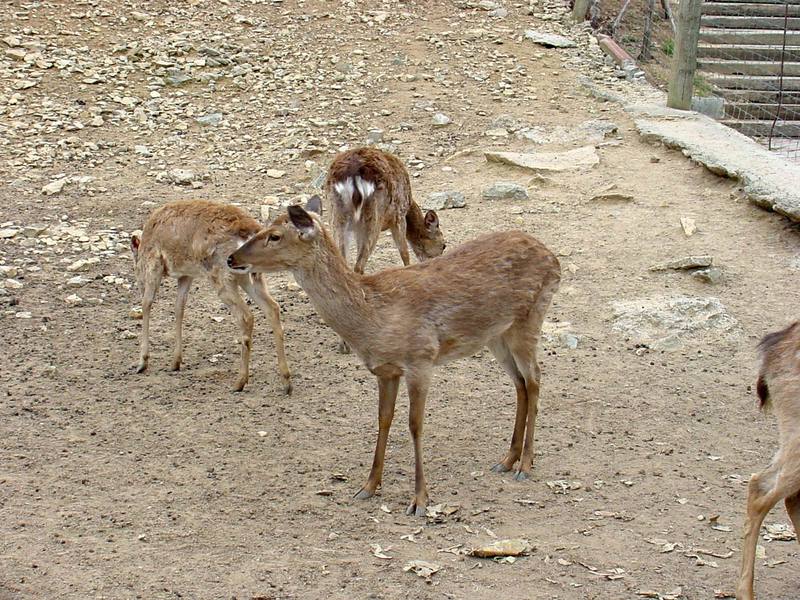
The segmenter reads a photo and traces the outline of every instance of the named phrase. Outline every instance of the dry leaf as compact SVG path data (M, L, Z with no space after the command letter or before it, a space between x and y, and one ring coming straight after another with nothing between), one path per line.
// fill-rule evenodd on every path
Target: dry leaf
M413 571L417 576L428 579L442 568L437 564L419 560L411 560L403 568L404 573L405 572Z
M377 557L377 558L385 560L390 560L394 558L384 553L387 552L392 548L390 546L384 549L378 544L372 544L371 547L373 556Z
M478 548L474 548L468 553L472 556L483 558L490 558L510 556L519 556L527 554L533 549L527 540L519 539L503 539Z

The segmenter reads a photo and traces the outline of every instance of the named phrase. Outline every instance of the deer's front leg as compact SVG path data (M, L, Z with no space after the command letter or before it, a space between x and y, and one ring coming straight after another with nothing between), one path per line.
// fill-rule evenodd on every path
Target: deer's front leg
M355 497L360 500L372 497L381 483L384 463L385 451L390 428L393 420L395 404L399 386L399 376L391 376L387 377L378 377L379 393L379 401L378 418L379 430L373 462L367 481Z
M416 373L412 375L406 375L407 386L410 404L409 413L409 427L415 449L415 492L413 501L408 506L406 514L423 517L427 515L428 494L426 481L423 470L422 437L425 405L430 379L430 371L422 373Z

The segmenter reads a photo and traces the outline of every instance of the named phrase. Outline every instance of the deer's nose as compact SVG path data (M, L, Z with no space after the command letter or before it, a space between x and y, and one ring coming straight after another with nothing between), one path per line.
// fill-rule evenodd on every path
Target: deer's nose
M227 260L227 265L232 268L234 263L233 255L230 255Z

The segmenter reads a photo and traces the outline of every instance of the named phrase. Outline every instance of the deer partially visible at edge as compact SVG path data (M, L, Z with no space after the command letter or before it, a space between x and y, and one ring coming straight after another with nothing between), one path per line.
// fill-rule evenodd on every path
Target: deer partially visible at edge
M290 270L321 316L352 348L378 381L378 418L379 431L372 467L358 498L371 498L381 484L386 446L401 377L405 378L410 403L409 426L415 450L415 493L406 513L424 517L429 497L423 469L422 433L426 399L434 367L471 355L487 345L516 387L516 414L509 452L492 469L501 472L517 468L515 479L526 479L531 473L541 371L536 357L543 319L561 279L558 259L534 237L519 231L493 232L466 243L446 255L409 267L389 269L366 277L350 270L331 235L320 222L320 199L314 196L305 208L293 206L229 257L228 264L233 271L243 274Z
M794 527L797 538L800 543L800 322L796 322L785 329L765 336L759 345L762 361L757 383L757 392L762 409L772 408L777 418L779 435L779 449L766 469L752 476L749 482L741 568L736 594L737 600L754 600L753 586L755 559L758 537L763 520L775 504L782 500Z
M231 311L240 329L241 365L234 389L241 392L248 380L254 318L251 311L238 291L240 287L269 317L274 335L279 371L282 377L285 393L292 393L290 373L285 356L283 331L280 319L280 307L269 293L263 274L233 274L226 266L227 256L264 227L240 208L206 201L177 201L162 206L153 211L145 223L141 238L133 236L131 240L136 277L142 296L142 323L140 357L137 372L142 372L147 368L149 359L149 326L151 309L163 276L177 278L177 295L175 307L175 342L171 368L179 371L182 359L182 322L187 298L194 278L203 277L209 280L221 299Z

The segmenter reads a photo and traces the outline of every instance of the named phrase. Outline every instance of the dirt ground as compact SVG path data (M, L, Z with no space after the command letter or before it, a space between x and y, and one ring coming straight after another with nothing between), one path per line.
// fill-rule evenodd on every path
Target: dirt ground
M364 598L709 599L734 591L747 478L767 463L777 444L774 419L755 410L755 345L762 335L796 318L800 232L786 220L748 204L731 181L719 178L668 149L643 144L620 105L597 100L576 83L580 74L625 91L590 48L547 50L521 39L524 28L561 28L563 8L507 2L505 19L458 2L209 1L5 3L0 19L1 34L39 43L43 64L0 55L0 228L17 231L0 240L5 292L0 300L0 598ZM169 372L175 283L163 284L152 327L151 369L134 375L139 323L128 314L139 302L126 241L155 205L189 196L241 203L258 215L262 205L290 202L313 191L312 180L340 146L359 144L376 128L410 166L418 200L435 191L460 190L468 206L439 212L449 248L488 230L523 228L559 255L565 274L547 321L551 332L566 326L579 340L573 350L557 334L547 336L541 358L543 377L533 477L524 483L488 471L509 446L515 404L512 384L487 351L438 369L428 401L423 448L432 504L446 503L444 514L427 520L404 516L413 486L413 459L403 390L389 442L383 488L373 500L354 501L371 463L377 424L377 382L353 355L337 354L335 337L288 275L270 277L270 288L281 305L295 394L282 395L267 318L257 312L251 382L242 394L230 392L238 361L234 322L206 284L196 282L186 308L184 370ZM653 350L612 329L611 302L661 294L718 297L739 324L732 335L687 337L671 352ZM610 119L619 130L597 145L601 164L591 169L539 176L485 161L481 149L530 150L524 139L486 136L501 114L542 128L572 128L589 119ZM763 540L755 584L762 598L794 600L798 597L798 543ZM160 87L154 79L204 46L251 56L220 67L195 65L186 84ZM649 266L690 254L712 254L724 281L710 286L683 272L651 272ZM535 549L512 564L472 558L464 552L496 538L526 538ZM500 180L526 185L529 200L483 200L480 190ZM390 238L384 237L370 263L370 271L400 263ZM427 579L402 569L412 559L433 562L441 568ZM610 203L590 199L611 184L634 200ZM168 183L174 168L196 172L194 187ZM43 195L42 187L63 176L70 178L59 194ZM679 225L681 216L695 219L699 231L688 238ZM221 125L200 126L195 117L221 112ZM448 114L451 125L431 127L433 113ZM790 524L779 506L766 523ZM198 76L213 69L229 73L215 82ZM71 272L66 267L91 256L101 259ZM48 225L47 232L23 231L32 224Z

